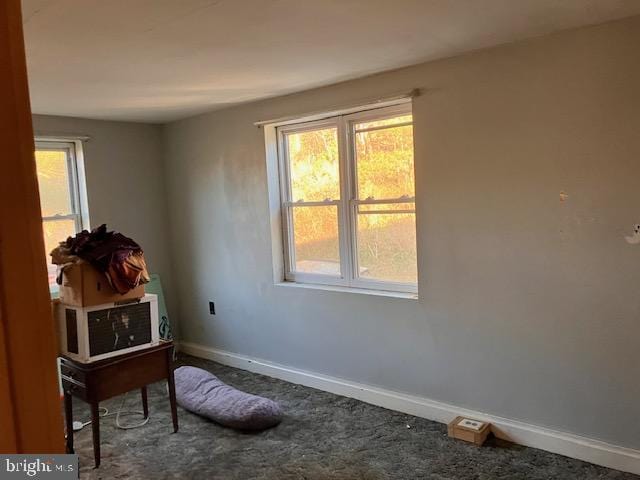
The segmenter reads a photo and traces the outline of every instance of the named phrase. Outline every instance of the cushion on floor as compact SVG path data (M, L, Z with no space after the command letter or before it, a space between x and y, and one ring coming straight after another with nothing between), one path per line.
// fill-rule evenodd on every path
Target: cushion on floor
M277 425L282 420L282 411L278 403L265 398L240 391L224 383L208 371L194 367L184 366L176 369L174 374L175 378L176 396L178 404L187 410L210 419L222 425L243 430L261 430Z

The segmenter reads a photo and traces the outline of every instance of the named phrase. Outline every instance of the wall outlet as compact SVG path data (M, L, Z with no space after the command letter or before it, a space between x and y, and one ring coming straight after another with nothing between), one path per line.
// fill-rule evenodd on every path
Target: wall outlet
M485 425L485 423L480 421L467 418L462 418L457 424L458 426L468 428L476 431L480 431Z
M215 315L215 305L213 301L210 301L209 304L209 311L211 315Z

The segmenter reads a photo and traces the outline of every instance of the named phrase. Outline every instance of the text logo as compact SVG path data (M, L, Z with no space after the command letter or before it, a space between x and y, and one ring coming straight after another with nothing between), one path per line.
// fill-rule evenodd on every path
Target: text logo
M0 455L0 480L33 479L67 480L79 478L78 465L78 455L19 455Z

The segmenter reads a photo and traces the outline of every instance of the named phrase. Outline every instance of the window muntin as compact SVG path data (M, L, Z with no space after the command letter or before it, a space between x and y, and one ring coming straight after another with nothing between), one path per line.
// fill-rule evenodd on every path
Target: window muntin
M410 104L405 104L318 121L278 127L285 265L285 279L290 281L408 292L417 292L417 265L415 211L415 180L413 154L413 130Z
M89 226L83 224L76 143L65 141L36 141L36 169L38 181L43 225L43 231L46 254L49 283L51 292L57 292L58 288L55 280L57 267L51 263L49 252L57 246L59 242Z

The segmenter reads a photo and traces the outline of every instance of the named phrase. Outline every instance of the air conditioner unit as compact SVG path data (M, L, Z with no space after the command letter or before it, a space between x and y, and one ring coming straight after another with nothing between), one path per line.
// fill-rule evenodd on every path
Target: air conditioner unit
M78 361L87 363L142 349L159 343L159 334L157 296L152 294L146 294L143 298L87 307L70 306L57 301L55 305L55 314L58 323L60 351L62 355Z

